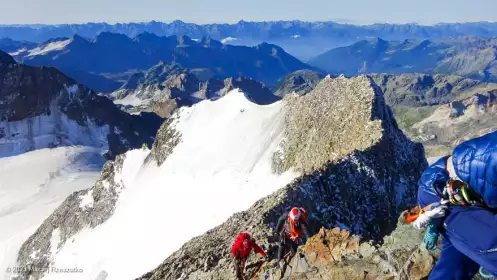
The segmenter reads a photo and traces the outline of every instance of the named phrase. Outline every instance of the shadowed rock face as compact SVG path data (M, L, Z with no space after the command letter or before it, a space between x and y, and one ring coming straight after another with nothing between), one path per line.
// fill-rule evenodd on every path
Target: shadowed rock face
M11 64L15 64L15 60L9 55L6 53L0 51L0 67L5 67Z
M360 235L363 240L380 241L395 228L398 216L406 208L414 204L417 180L426 166L422 146L409 141L398 128L390 110L385 104L381 90L366 76L350 79L342 77L334 79L328 77L319 84L315 90L303 97L288 96L285 100L287 108L286 138L292 145L283 143L274 161L276 171L291 168L302 170L306 174L269 196L258 201L246 211L235 214L221 225L191 240L152 271L144 275L139 279L231 279L233 275L232 259L230 252L232 243L239 232L248 231L274 258L276 251L277 237L273 230L278 217L293 206L304 206L311 214L311 229L316 233L323 226L330 228L337 226L348 228L352 234ZM248 262L248 274L254 273L261 263L253 254ZM355 239L346 248L343 254L358 252L359 241ZM336 258L342 255L339 245L333 252ZM341 138L349 132L355 135L355 139ZM344 233L340 240L348 240L348 235ZM320 153L330 153L323 157L316 157ZM335 131L334 135L327 134L327 130ZM297 145L300 149L289 148ZM312 155L307 158L303 153Z
M149 116L133 116L119 110L109 99L97 95L83 86L79 85L54 68L40 67L32 67L15 63L11 57L4 53L0 52L0 150L3 155L12 155L36 149L65 145L84 145L93 146L109 150L107 157L112 158L132 148L140 147L144 144L151 145L159 125L159 117Z

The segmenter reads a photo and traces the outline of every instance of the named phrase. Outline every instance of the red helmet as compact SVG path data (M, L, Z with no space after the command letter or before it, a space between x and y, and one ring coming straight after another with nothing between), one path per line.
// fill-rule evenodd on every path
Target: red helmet
M302 212L299 208L295 207L293 208L292 208L288 215L290 219L294 221L298 221L299 220L302 213L300 212Z

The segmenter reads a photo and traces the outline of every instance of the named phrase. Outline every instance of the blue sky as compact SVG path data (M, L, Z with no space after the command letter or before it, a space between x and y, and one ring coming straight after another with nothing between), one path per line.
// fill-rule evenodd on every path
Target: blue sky
M178 19L188 22L201 23L227 22L232 23L242 19L249 21L276 20L291 20L295 19L311 21L326 20L363 24L378 22L402 23L413 22L424 24L430 24L441 22L497 21L497 0L342 0L209 0L65 0L0 0L0 24L69 23L100 22L104 21L112 23L119 22L148 21L154 20L169 22Z

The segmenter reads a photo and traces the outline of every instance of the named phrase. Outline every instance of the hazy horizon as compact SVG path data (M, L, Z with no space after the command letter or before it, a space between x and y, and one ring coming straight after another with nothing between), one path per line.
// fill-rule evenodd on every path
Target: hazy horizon
M144 24L148 23L155 22L170 24L176 21L181 21L187 24L205 25L220 24L236 24L241 21L257 23L264 22L287 22L296 21L313 23L326 22L332 22L341 24L358 25L365 26L369 25L382 24L386 24L405 25L414 24L422 26L434 26L442 24L460 24L483 23L497 23L497 21L465 21L443 22L437 22L429 24L428 23L410 22L372 22L364 23L352 20L341 19L333 20L335 19L325 20L284 20L286 19L278 20L279 19L271 20L267 20L255 21L242 19L230 22L218 22L198 23L186 21L179 19L175 19L177 20L169 21L152 20L144 21L126 21L118 22L96 21L81 22L59 23L11 23L13 24L5 23L0 23L0 26L46 26L69 25L101 24L117 25L120 24Z
M439 0L435 1L427 0L419 0L411 3L395 0L380 0L376 1L362 0L349 1L327 0L307 0L303 6L302 1L290 0L274 0L270 1L254 0L247 2L224 0L205 1L201 0L186 0L175 2L164 0L88 0L84 1L70 0L23 0L11 1L1 0L3 9L0 13L0 25L32 25L41 24L45 25L99 23L104 22L108 24L157 21L162 22L171 22L175 20L198 24L226 23L231 24L242 20L254 22L269 21L284 21L297 20L313 22L324 22L331 21L359 25L367 25L377 23L433 25L440 23L497 22L497 0Z

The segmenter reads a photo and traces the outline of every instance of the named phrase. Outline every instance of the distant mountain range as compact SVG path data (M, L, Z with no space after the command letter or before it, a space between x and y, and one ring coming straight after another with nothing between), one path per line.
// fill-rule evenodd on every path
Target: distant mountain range
M399 74L408 73L445 74L458 75L471 78L489 81L497 81L497 38L473 37L459 37L434 41L428 40L416 40L388 41L378 38L358 42L350 46L337 48L331 50L313 59L309 63L314 66L321 68L332 74L356 75L363 73L382 73Z
M55 38L35 46L9 41L5 47L0 43L0 49L11 49L10 54L15 57L17 61L34 66L52 66L56 67L79 82L87 84L91 88L98 91L109 92L118 88L117 80L126 80L128 76L121 74L145 71L160 61L177 64L197 72L203 79L216 78L221 79L240 76L249 77L273 86L281 78L296 70L312 68L284 51L278 46L265 43L252 47L225 45L220 42L207 37L196 40L186 36L180 36L160 37L151 33L143 33L133 38L120 34L105 32L92 39L86 39L77 35L70 38ZM15 52L13 46L19 47Z
M121 33L131 37L135 37L144 32L153 33L160 36L185 35L195 39L209 37L226 43L244 45L255 45L265 42L279 45L293 55L305 61L335 47L348 45L364 39L379 37L389 40L420 39L436 39L468 35L477 36L497 36L497 23L484 22L440 24L432 26L424 26L416 24L375 24L362 26L332 22L275 21L269 22L252 22L240 21L235 24L214 24L200 25L178 21L167 23L153 21L146 23L129 23L112 25L105 23L72 24L66 25L34 25L0 26L0 38L5 37L21 41L43 42L56 37L70 37L77 34L83 37L93 38L103 32Z

